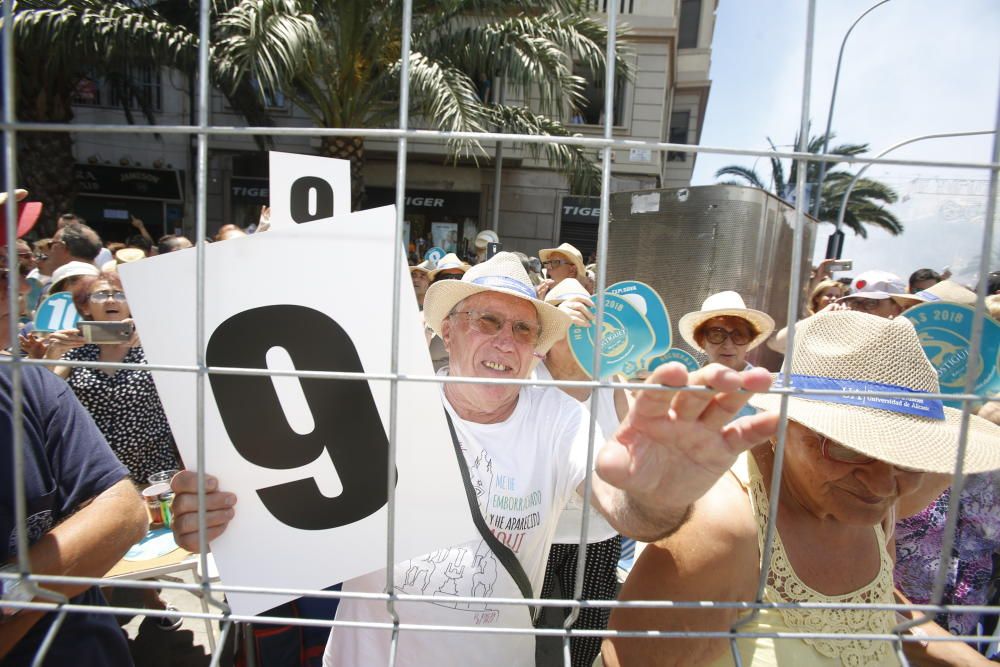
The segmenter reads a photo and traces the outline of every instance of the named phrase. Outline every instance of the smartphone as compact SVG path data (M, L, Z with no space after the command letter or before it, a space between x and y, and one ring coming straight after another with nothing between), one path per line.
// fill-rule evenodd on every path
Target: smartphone
M85 341L92 344L119 344L127 342L131 338L133 331L133 322L109 321L78 321L77 325Z
M489 242L487 245L486 260L491 258L497 253L503 250L503 244L499 242Z
M835 262L831 262L828 266L828 270L832 273L833 272L848 271L852 270L853 266L853 260L840 260Z

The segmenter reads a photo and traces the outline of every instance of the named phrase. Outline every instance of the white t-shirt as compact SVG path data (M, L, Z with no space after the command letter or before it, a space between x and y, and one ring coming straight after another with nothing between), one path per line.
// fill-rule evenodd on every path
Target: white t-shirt
M442 401L452 418L482 515L493 534L513 551L530 581L533 597L539 594L558 517L586 475L586 452L589 422L579 403L553 387L523 387L513 414L501 424L480 424L460 420L442 394ZM478 627L531 629L529 607L494 604L484 598L524 598L517 586L483 539L479 539L396 564L394 578L396 592L439 597L441 602L398 602L395 606L401 623ZM395 665L421 667L428 665L509 666L534 665L534 637L530 634L477 634L404 630L399 636ZM335 626L326 647L324 666L388 665L390 630ZM384 601L342 599L336 620L391 623ZM344 591L383 592L386 578L384 569L345 583ZM455 597L484 597L483 603L452 602Z
M554 542L560 544L578 544L582 524L583 510L583 498L574 494L558 521ZM595 434L595 455L603 443L603 438L597 438L598 432L610 436L616 432L620 422L615 408L613 390L598 389L597 424L599 429ZM591 503L587 542L592 544L610 539L618 533L600 513L595 510ZM539 363L533 374L540 380L552 380L553 378L544 363ZM585 410L586 420L590 417L591 400L579 403Z

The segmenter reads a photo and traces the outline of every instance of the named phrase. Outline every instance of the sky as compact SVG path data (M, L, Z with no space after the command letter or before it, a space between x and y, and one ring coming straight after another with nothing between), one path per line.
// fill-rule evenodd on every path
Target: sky
M845 49L832 124L836 142L870 144L872 156L901 141L925 134L995 129L1000 92L1000 2L993 0L892 0L869 13L852 31ZM700 145L767 150L766 136L789 151L801 122L807 5L806 0L719 0L712 51L712 86ZM976 280L981 253L988 175L986 170L874 165L865 174L896 188L900 198L891 208L905 228L897 237L872 228L866 241L848 231L842 257L854 260L854 273L874 268L891 271L905 278L917 268L949 269L964 283ZM853 21L877 0L818 0L809 109L815 135L825 128L840 41ZM893 151L890 156L907 159L989 162L994 136L927 140ZM755 157L701 154L697 157L693 185L716 183L715 170L730 163L754 167ZM818 232L815 259L822 258L833 225L823 224ZM771 169L765 157L756 162L757 172L768 182ZM1000 269L1000 237L993 245L991 270Z

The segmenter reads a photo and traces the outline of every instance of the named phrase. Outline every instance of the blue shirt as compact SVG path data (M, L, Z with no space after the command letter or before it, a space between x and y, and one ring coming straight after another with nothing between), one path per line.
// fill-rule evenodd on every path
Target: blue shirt
M26 492L29 543L34 543L83 504L125 478L128 472L111 451L97 427L66 384L47 369L25 366L22 370L24 442L24 465L22 473ZM113 615L72 612L67 615L48 652L44 665L48 667L64 665L78 667L132 665L124 634ZM6 540L5 561L16 557L12 418L12 388L10 364L1 364L0 369L0 540ZM3 660L2 665L29 665L56 615L49 613L36 623ZM91 588L72 599L72 603L95 606L106 604L98 588Z

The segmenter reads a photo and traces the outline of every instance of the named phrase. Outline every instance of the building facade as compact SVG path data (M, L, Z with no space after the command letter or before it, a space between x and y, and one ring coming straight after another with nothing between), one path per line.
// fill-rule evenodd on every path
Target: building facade
M490 161L449 163L443 144L413 139L409 142L405 215L411 242L452 245L461 253L481 229L496 228L506 249L536 254L538 249L569 240L589 255L595 245L600 198L572 196L565 178L516 142L503 144L498 215L494 215L495 144L483 141ZM717 0L619 0L619 22L630 26L627 49L635 77L616 86L614 138L698 144L710 89L709 68ZM196 138L179 134L76 134L74 138L81 192L76 208L109 240L123 240L135 231L128 222L132 214L143 219L154 237L166 233L194 234L193 175L196 171ZM268 202L268 159L253 137L236 133L209 137L207 197L207 232L229 222L244 226L256 222L261 206ZM695 155L633 148L613 150L612 191L689 185ZM139 72L138 81L150 87L157 125L193 124L194 83L174 70ZM366 139L365 208L395 202L396 141ZM75 123L126 123L125 113L111 93L95 82L79 90ZM603 137L604 88L578 63L573 70L590 82L586 90L588 103L582 113L562 120L583 136ZM269 100L269 110L277 126L311 127L307 115L281 99ZM316 155L319 137L274 136L275 150ZM218 93L212 96L210 125L236 127L245 124ZM606 16L607 0L591 0L595 16ZM509 96L507 103L531 103Z

